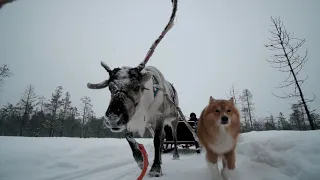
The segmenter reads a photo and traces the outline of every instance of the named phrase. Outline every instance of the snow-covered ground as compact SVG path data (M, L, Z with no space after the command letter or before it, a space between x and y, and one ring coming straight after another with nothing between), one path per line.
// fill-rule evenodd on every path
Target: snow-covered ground
M69 138L38 138L16 137L0 137L0 179L3 180L114 180L135 180L140 173L139 169L134 161L127 142L123 139L97 139L93 138L89 139ZM237 180L320 180L320 131L295 132L293 131L269 131L267 132L255 132L245 133L240 136L237 150L236 177ZM208 172L204 157L204 153L200 154L184 152L180 154L180 160L172 160L172 154L167 154L163 155L163 176L159 178L151 178L162 180L209 180ZM152 139L137 139L137 141L144 144L149 154L149 162L152 163L153 151ZM146 175L145 179L149 179Z

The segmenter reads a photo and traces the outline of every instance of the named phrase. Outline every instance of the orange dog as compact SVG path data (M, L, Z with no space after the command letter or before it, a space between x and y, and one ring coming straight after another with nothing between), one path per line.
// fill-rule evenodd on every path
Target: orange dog
M231 174L235 168L235 150L238 137L240 130L240 114L235 106L232 98L229 100L218 100L214 99L210 96L209 104L204 108L201 114L198 122L198 126L197 133L199 140L200 144L206 149L206 158L210 172L212 180L221 180L219 179L228 180ZM217 163L219 157L222 157L223 167L221 171L221 177L220 175Z

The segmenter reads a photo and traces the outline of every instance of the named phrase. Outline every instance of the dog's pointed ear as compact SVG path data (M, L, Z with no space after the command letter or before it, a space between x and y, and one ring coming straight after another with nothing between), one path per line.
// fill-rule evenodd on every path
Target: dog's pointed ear
M214 98L211 96L210 95L209 104L212 104L214 102Z
M233 104L234 104L234 97L232 97L228 100Z

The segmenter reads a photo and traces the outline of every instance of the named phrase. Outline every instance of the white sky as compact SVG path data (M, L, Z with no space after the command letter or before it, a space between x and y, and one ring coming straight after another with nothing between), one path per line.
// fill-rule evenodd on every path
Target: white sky
M153 41L157 38L167 22L171 11L171 0L97 0L93 1L85 0L19 0L3 7L0 11L0 64L9 64L14 75L4 83L3 90L0 94L0 104L17 102L28 84L34 84L37 94L50 98L51 94L58 85L63 85L64 92L69 91L73 102L76 106L80 107L80 98L86 95L91 97L96 114L101 117L106 110L110 97L109 89L99 90L91 90L86 87L87 82L98 82L109 77L107 73L100 65L100 61L104 61L113 68L121 66L136 66L142 61ZM320 17L320 1L316 0L301 1L295 0L275 0L263 1L249 0L245 1L227 0L223 1L213 0L179 0L177 15L175 25L161 42L148 64L156 67L161 70L167 80L174 84L179 94L180 104L183 112L188 115L193 111L199 116L202 109L207 103L211 94L215 98L225 98L233 83L240 93L246 87L252 92L256 116L268 116L270 112L276 115L281 111L288 116L290 104L296 100L288 100L278 99L270 93L282 93L275 88L287 75L270 67L266 60L271 52L263 46L268 43L271 16L280 16L289 31L294 32L296 36L306 38L307 42L304 47L309 51L309 62L305 65L302 75L308 74L309 78L302 88L308 97L312 97L312 93L317 94L317 99L311 104L312 108L320 109L320 87L316 67L319 67Z

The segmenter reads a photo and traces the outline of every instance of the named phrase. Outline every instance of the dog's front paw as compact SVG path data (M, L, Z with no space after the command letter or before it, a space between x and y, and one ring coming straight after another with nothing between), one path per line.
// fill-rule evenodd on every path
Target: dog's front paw
M221 175L223 180L232 180L231 176L233 172L234 171L227 168L223 168L221 171Z
M216 164L208 163L208 165L210 173L210 180L222 180L221 176L219 172L218 165Z

